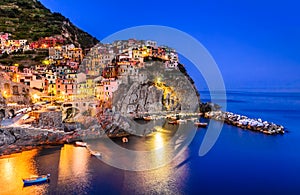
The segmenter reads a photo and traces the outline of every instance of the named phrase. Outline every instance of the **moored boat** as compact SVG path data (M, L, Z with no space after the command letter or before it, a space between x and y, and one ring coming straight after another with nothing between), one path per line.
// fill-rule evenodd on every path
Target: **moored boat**
M95 151L90 151L91 155L97 157L101 157L103 155L99 152Z
M187 120L183 119L178 119L177 122L179 124L187 123Z
M196 122L194 124L199 127L205 127L209 124L208 123Z
M175 120L171 120L173 121L168 121L169 124L177 124L179 123Z
M146 116L142 118L146 121L148 121L152 120L154 119L150 116Z
M85 147L87 146L87 143L78 141L76 141L75 144L76 146Z
M46 174L48 175L35 176L28 178L24 178L22 179L25 186L26 185L30 185L42 183L49 181L50 175L51 174Z

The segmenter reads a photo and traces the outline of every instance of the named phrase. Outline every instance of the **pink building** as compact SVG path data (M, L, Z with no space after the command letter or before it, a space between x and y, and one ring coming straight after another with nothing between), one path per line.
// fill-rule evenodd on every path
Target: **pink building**
M56 89L57 95L61 95L68 96L76 94L77 90L77 85L75 80L73 79L62 79L58 78L57 80L56 78Z
M101 84L103 85L103 90L104 96L102 97L107 100L112 98L113 97L113 93L117 90L119 85L122 82L119 80L117 80L113 78L109 79L106 79L102 80Z

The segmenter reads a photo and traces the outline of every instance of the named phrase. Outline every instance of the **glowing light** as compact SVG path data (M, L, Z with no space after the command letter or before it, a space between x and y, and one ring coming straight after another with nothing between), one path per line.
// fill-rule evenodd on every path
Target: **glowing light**
M155 148L160 148L164 146L164 140L161 134L162 133L156 133L154 138L156 138L154 140L155 144Z
M9 96L9 95L5 89L3 93L4 94L2 94L4 98L8 98Z
M50 61L48 60L44 60L41 62L45 65L49 65L50 63Z
M41 97L36 94L34 94L33 97L35 99L39 99Z

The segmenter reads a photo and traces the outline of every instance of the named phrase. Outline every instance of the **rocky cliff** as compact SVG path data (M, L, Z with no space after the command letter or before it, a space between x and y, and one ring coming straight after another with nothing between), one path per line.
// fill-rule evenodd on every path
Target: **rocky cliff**
M0 128L0 156L17 152L28 150L38 146L49 145L59 145L67 143L71 143L75 141L81 140L84 138L92 139L101 137L104 131L94 130L89 129L85 131L75 131L67 133L60 131L50 131L46 129L36 129L21 127L7 127L5 128Z
M133 81L130 81L126 84L122 84L114 94L113 102L114 110L125 115L130 113L163 112L169 111L176 112L195 112L199 110L200 99L194 85L190 82L189 78L180 71L176 69L168 69L164 68L164 64L161 62L147 62L144 68L139 69L139 75L144 75L144 78Z
M162 62L152 62L154 61L146 63L144 68L138 69L138 75L144 75L138 79L135 79L130 76L125 80L129 81L120 85L117 91L114 92L113 101L113 112L108 112L104 114L111 116L110 120L104 119L107 125L102 126L109 132L120 132L124 131L133 134L143 135L152 132L153 128L158 125L158 122L152 124L152 121L142 125L138 124L134 119L135 117L148 115L165 115L168 113L177 113L184 112L188 113L193 112L199 112L200 98L189 78L177 69L166 69ZM164 120L159 122L164 123Z

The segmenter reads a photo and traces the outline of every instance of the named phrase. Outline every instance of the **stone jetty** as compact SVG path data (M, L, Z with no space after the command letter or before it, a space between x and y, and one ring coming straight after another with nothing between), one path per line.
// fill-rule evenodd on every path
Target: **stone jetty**
M241 115L232 113L231 112L217 111L215 111L205 112L204 117L206 118L223 121L228 124L231 125L236 126L241 128L255 131L270 135L279 134L284 134L285 130L285 129L282 125L278 125L271 122L265 121L259 118L257 119L252 119L246 116Z

